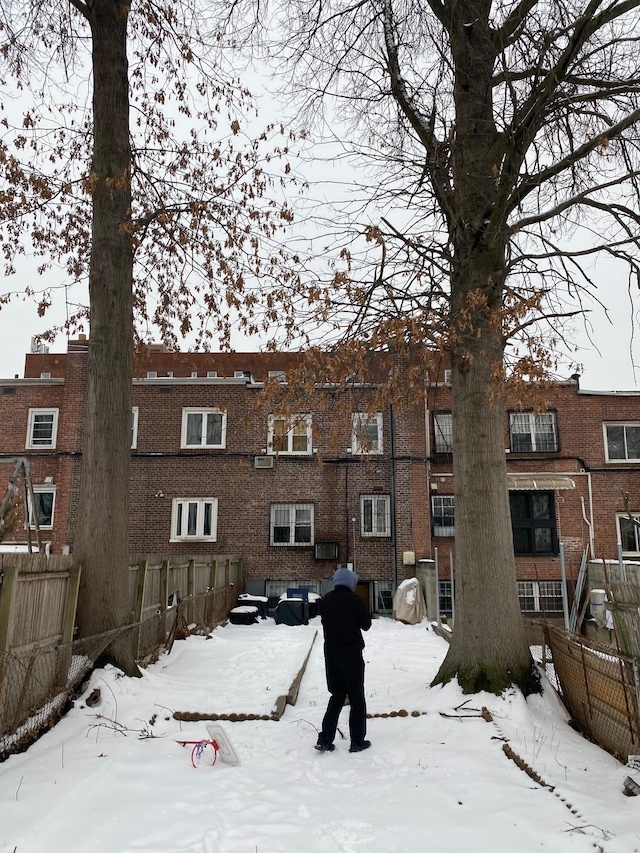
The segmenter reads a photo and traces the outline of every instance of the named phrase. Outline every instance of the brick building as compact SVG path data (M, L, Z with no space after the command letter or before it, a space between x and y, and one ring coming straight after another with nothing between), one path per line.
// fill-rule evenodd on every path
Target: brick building
M390 592L401 579L415 575L421 560L438 560L442 610L450 609L451 579L455 564L455 510L451 438L451 403L447 372L425 383L424 397L412 409L372 408L374 384L355 385L350 410L331 404L287 414L264 407L263 384L269 376L283 380L304 356L294 353L168 353L154 346L135 365L133 384L130 551L136 553L184 554L235 553L242 555L248 588L273 594L288 586L327 580L337 564L355 564L373 609L387 607ZM640 515L640 394L582 392L577 376L545 393L546 411L508 410L504 423L514 544L521 605L525 612L561 612L561 558L568 579L575 579L582 558L617 557L619 540L626 558L640 558L640 531L625 517L623 493L629 494L629 510ZM28 458L43 544L53 553L72 550L77 507L86 371L86 341L70 342L68 353L27 354L23 379L0 380L0 459L9 479L14 457ZM22 522L0 549L25 549L28 531Z

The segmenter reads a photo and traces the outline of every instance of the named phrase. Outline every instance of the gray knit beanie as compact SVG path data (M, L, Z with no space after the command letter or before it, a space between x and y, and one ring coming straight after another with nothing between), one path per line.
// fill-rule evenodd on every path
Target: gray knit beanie
M356 572L343 567L336 570L333 576L333 580L334 586L342 585L347 587L354 593L359 579L359 578Z

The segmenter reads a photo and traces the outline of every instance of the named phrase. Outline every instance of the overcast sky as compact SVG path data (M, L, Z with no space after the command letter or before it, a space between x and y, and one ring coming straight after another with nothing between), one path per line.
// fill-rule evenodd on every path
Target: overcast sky
M614 268L602 260L589 272L597 286L597 296L607 306L609 317L595 304L587 320L591 327L590 339L582 323L577 323L572 339L579 348L573 355L574 361L583 365L581 383L582 389L632 391L640 389L640 370L634 371L634 361L640 365L640 345L634 339L633 318L640 304L636 304L635 310L631 307L626 272L623 267ZM0 378L23 377L25 354L30 351L31 337L65 321L67 314L64 289L54 299L52 307L44 318L38 317L34 302L17 299L6 305L0 304ZM269 73L262 75L243 69L243 80L248 74L250 88L257 96L260 128L268 121L286 121L285 111L269 91ZM64 281L59 272L40 277L29 272L31 265L24 261L24 270L10 279L5 279L0 292L23 291L25 287L31 287L37 292ZM325 150L323 162L316 166L322 174L313 192L331 199L333 192L345 192L344 172L333 180L327 178L328 172L339 167ZM233 344L238 351L260 350L261 339L248 340L238 337ZM67 352L67 336L60 336L50 346L50 351ZM86 302L86 294L66 294L70 300ZM564 379L573 372L567 359L566 368L559 373ZM352 173L348 172L347 183L352 181Z

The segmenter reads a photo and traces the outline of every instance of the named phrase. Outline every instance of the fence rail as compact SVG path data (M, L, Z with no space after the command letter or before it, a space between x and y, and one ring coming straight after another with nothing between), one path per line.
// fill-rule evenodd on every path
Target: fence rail
M243 583L242 561L237 556L183 557L173 561L158 555L140 555L130 560L129 580L132 606L132 623L123 628L93 637L73 641L79 577L70 557L35 555L1 555L0 560L0 760L29 743L59 718L71 697L87 676L100 656L120 632L132 631L139 661L153 657L162 647L170 649L175 639L195 629L207 632L225 620L235 604Z

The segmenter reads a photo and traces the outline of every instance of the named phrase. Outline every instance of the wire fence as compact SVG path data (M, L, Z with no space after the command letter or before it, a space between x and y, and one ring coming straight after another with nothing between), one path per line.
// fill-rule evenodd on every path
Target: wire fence
M640 707L640 677L638 659L624 654L612 647L600 645L546 623L544 627L545 641L551 651L557 687L567 709L582 733L626 764L630 755L640 753L640 729L638 712Z
M237 599L238 589L233 584L183 598L174 607L127 626L87 638L56 645L36 646L20 651L0 651L0 763L12 754L22 751L56 723L68 708L73 698L81 689L100 657L117 638L129 634L133 648L139 651L138 660L143 665L156 659L163 651L170 652L174 642L192 633L208 633L227 618Z

